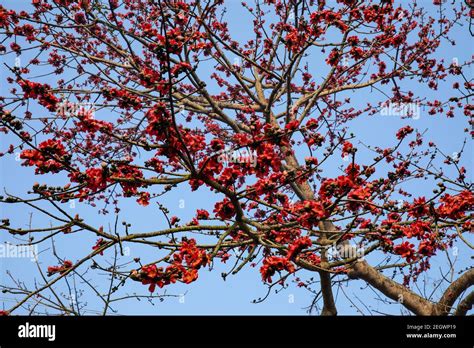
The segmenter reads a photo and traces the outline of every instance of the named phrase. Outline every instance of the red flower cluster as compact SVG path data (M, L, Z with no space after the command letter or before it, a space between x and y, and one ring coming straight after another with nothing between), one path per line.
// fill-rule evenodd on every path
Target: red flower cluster
M426 203L426 201L425 197L420 197L416 199L415 199L409 209L408 215L412 217L419 218L425 216L429 213L429 209Z
M150 197L150 193L148 192L140 192L139 197L137 200L137 203L143 206L147 206L149 205Z
M430 224L427 222L421 221L417 221L409 225L402 227L401 230L404 236L409 237L407 238L415 237L418 239L422 239L426 234L431 232Z
M401 219L400 215L394 212L392 212L388 214L387 219L383 220L382 222L382 226L386 226L389 228L393 228L394 225L398 226L397 223L401 221Z
M282 243L285 244L289 243L299 237L301 233L300 229L288 228L283 228L276 230L272 230L270 233L270 237L275 241L278 243Z
M204 149L206 145L204 136L200 134L194 134L193 132L182 129L183 136L182 134L183 141L186 143L186 147L190 153L194 154L199 151ZM182 146L180 142L177 142L177 147L181 148Z
M205 220L209 219L209 214L206 210L202 209L198 209L197 212L197 219L200 220Z
M21 80L18 82L24 93L24 97L27 98L38 99L39 104L45 107L50 111L56 111L57 105L59 103L59 99L55 97L52 93L48 93L51 88L48 84L43 84L31 81L25 80Z
M401 140L405 138L407 135L412 133L413 132L413 128L409 126L405 126L397 131L396 135L397 139Z
M261 178L252 186L254 188L256 196L260 196L264 194L274 193L275 187L276 187L285 179L285 175L282 173L272 173L270 176Z
M8 27L8 23L9 15L5 8L2 6L0 6L0 28L5 27L3 28L7 28Z
M371 194L370 190L366 187L359 187L349 192L348 197L350 199L360 201L369 201ZM348 204L348 208L353 211L357 210L358 209L365 204L361 202L349 202Z
M336 12L329 10L324 10L320 11L313 12L310 16L310 20L313 25L317 26L321 24L321 22L325 22L328 26L333 25L339 29L344 33L348 27L346 23L342 20L342 16L340 12Z
M88 110L83 110L79 116L78 115L79 120L74 122L77 131L87 132L92 133L96 133L97 131L101 131L111 133L113 129L113 124L109 122L98 120L93 117L92 111Z
M351 178L347 176L340 176L335 179L327 179L322 182L321 187L319 193L320 197L326 199L335 196L340 196L348 193L356 185Z
M394 247L393 249L395 253L401 256L406 259L407 263L415 260L416 259L415 254L414 245L406 241L401 244Z
M260 271L263 281L268 282L272 282L271 277L278 271L286 270L287 272L292 273L296 270L295 269L291 261L288 260L288 258L275 256L271 256L263 259L263 265L260 269Z
M183 241L178 254L174 254L174 258L176 262L182 263L183 259L186 262L187 266L198 270L202 266L206 266L210 261L209 256L205 251L197 247L195 239L191 239L186 241Z
M73 266L73 265L72 261L66 260L65 260L62 265L58 266L49 266L47 270L48 277L49 276L51 276L57 273L63 274L65 272Z
M301 237L294 240L289 246L287 252L286 257L270 256L264 259L262 267L260 268L260 272L262 276L263 281L268 282L272 281L271 277L278 271L286 270L287 272L292 273L295 271L294 265L291 263L302 250L311 246L313 241L308 237ZM320 263L319 257L312 253L307 253L304 255L306 260L314 264Z
M297 215L297 220L302 226L307 228L311 228L317 225L322 218L326 217L326 212L322 203L318 201L310 200L312 201L305 201L297 202L292 209L292 213Z
M327 64L328 64L333 67L337 65L339 63L341 55L338 49L333 49L326 60Z
M221 202L215 203L215 207L213 211L216 215L217 216L225 220L231 219L236 213L235 208L231 201L227 198L226 198Z
M36 166L35 174L42 174L51 172L56 173L60 171L63 167L62 163L57 160L65 161L66 150L61 142L58 140L49 139L39 144L38 149L29 150L25 150L20 154L20 158L25 160L21 165L28 166Z
M276 152L276 147L268 142L264 142L259 144L260 145L256 148L257 156L257 163L258 177L263 177L263 175L268 175L269 169L271 168L275 171L279 171L281 164L281 157Z
M154 69L153 69L146 67L142 70L140 78L142 85L148 88L152 87L161 81L161 76L159 72Z
M85 181L87 185L87 189L88 187L92 192L96 192L105 188L107 183L106 176L104 172L103 168L90 168L85 171L86 176L85 177Z
M53 2L59 5L67 7L73 3L75 2L79 2L76 0L53 0Z
M164 103L156 103L146 114L146 116L148 121L148 125L145 131L149 136L155 136L158 140L162 140L166 138L166 131L171 124L166 106Z
M425 240L421 241L418 247L418 252L420 255L427 256L431 256L435 255L435 251L439 248L438 244L432 239L427 239L429 240Z
M123 190L123 195L126 197L138 196L137 202L145 206L149 204L150 194L146 192L138 192L138 188L144 184L139 180L143 178L143 174L141 170L131 165L121 164L110 169L106 166L98 168L87 168L84 173L77 171L73 172L68 175L71 181L83 184L83 183L87 184L76 194L81 200L89 194L98 192L105 189L108 183L116 183L115 179L111 179L111 177L119 179L128 179L125 181L118 181Z
M15 35L20 35L25 37L27 41L31 42L35 40L36 29L30 24L24 24L26 25L14 27L14 31ZM2 21L1 16L2 18L1 8L0 10L0 27L2 26L1 21Z
M147 285L149 284L149 291L154 292L157 286L161 288L166 285L174 283L181 277L182 271L180 268L175 265L168 266L164 271L162 267L158 267L154 264L146 266L144 266L141 268L139 272L132 272L132 278L139 280L141 280L142 284Z
M166 36L162 35L156 35L160 43L161 47L166 48L169 53L176 54L180 54L185 40L186 34L182 32L180 28L175 28L166 32Z
M312 243L311 239L308 237L302 237L297 239L289 246L286 257L289 260L293 260L297 255L299 253L304 249L309 247L313 244Z
M181 73L192 69L191 65L189 63L185 62L182 62L175 64L171 70L172 75L177 76Z
M292 28L289 32L285 38L286 44L289 50L290 50L294 53L296 53L305 45L308 40L308 35L305 31L301 31L295 28Z
M458 194L459 195L452 196L448 194L445 195L439 200L443 203L438 207L437 212L440 216L444 218L457 219L464 217L466 211L472 211L474 207L474 197L473 193L467 190L465 190Z
M157 286L161 288L166 285L180 281L187 284L195 281L198 277L198 271L202 266L206 266L210 261L209 255L203 250L197 247L195 239L192 239L183 241L180 252L173 255L175 261L165 269L153 265L144 266L138 271L132 272L132 278L139 280L145 285L149 284L149 291L153 293L156 287ZM187 267L183 266L183 261L185 262Z
M124 192L124 196L129 197L137 194L137 188L141 186L141 184L139 180L134 181L134 179L143 179L143 174L141 170L133 166L129 165L119 165L111 174L115 177L125 179L130 179L130 181L124 182L119 182Z
M102 94L104 98L108 101L117 100L119 107L127 110L132 108L135 110L140 110L142 106L140 97L137 96L125 90L121 90L114 88L111 88L102 90Z
M342 157L348 156L353 150L353 145L349 141L345 141L343 144L342 153Z

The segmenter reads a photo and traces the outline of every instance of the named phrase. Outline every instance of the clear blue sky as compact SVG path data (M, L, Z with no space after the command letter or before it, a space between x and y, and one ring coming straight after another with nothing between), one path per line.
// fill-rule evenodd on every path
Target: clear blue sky
M163 302L156 301L154 306L147 301L130 300L114 304L113 308L121 314L281 314L298 315L305 314L304 308L310 304L312 297L308 291L297 287L290 283L290 287L277 294L271 294L265 302L258 304L250 303L254 299L265 296L267 288L262 282L257 268L246 268L237 275L228 277L224 282L219 274L229 269L232 259L228 265L217 264L212 272L201 270L198 281L189 285L177 284L166 288L167 294L176 295L186 293L183 304L182 298L168 298ZM407 124L420 130L426 130L425 141L433 140L448 154L459 151L466 136L462 129L468 126L466 117L456 114L453 120L441 115L429 116L423 108L420 119L416 120L376 115L370 117L364 116L351 122L350 129L360 140L370 144L385 147L393 145L395 131ZM0 158L0 188L22 196L30 189L34 181L45 183L62 183L61 179L47 176L36 177L32 168L21 167L14 155ZM204 189L192 194L186 184L167 195L162 203L184 221L191 219L198 208L205 208L212 211L212 203L217 199ZM154 204L145 208L137 207L135 199L121 202L122 210L119 221L126 220L132 223L133 231L148 231L164 227L162 216ZM377 300L373 291L359 280L342 289L367 315L369 313L356 297L363 301L375 314L379 312L399 314L402 307L396 304L389 306ZM55 246L60 256L74 261L89 252L96 239L94 236L76 234L67 238L57 238ZM31 286L38 275L35 264L26 259L5 258L0 260L0 283L10 283L5 271L9 270L18 278ZM455 31L457 46L443 45L437 55L449 61L456 57L461 63L472 55L472 40L466 27L457 27ZM238 38L247 37L251 28L247 17L242 11L239 1L226 1L229 10L227 14L231 34ZM98 215L95 210L77 202L75 208L66 207L73 213L77 212L94 226L113 224L115 217ZM13 225L19 224L26 227L30 217L31 209L25 207L0 205L0 216L10 218ZM85 313L93 314L102 308L94 293L86 285L78 286L85 291L79 301L88 303ZM415 94L437 94L441 100L451 91L451 83L441 84L438 91L429 91L414 84L409 85ZM127 260L140 256L144 263L157 258L150 249L132 245ZM439 277L438 266L443 266L447 259L443 255L432 260L432 271L428 272L429 289ZM345 314L358 314L340 290L336 293L339 312ZM14 65L14 55L0 57L0 95L9 94L4 83L4 63ZM467 152L462 161L472 179L473 162L472 140L468 140ZM92 281L100 292L109 286L104 276L98 276L90 271L84 276ZM131 281L119 294L147 293L147 287ZM50 255L52 249L40 248L40 262L43 269L56 262ZM26 8L28 1L0 0L0 5L15 9ZM359 90L353 100L366 101L375 97L368 90ZM32 216L33 226L49 224L50 220L36 212ZM434 186L417 183L413 188L418 195L429 193ZM112 260L108 251L104 256L99 256L95 259L103 266ZM4 150L12 139L1 134L0 139L0 149ZM459 248L460 258L469 261L465 254L471 252L460 244ZM333 161L333 175L338 173L337 167L343 164L339 157ZM57 291L68 297L68 288L63 283ZM431 0L420 1L425 4L431 13L435 11ZM0 236L0 242L15 241L3 232ZM0 308L7 295L0 293ZM11 298L4 303L5 309L11 306ZM317 68L319 61L315 58L312 67ZM44 114L45 109L35 108L36 112ZM184 200L185 208L180 208L180 200ZM460 269L469 265L465 263L457 265ZM76 277L76 282L81 283L80 279ZM365 158L361 150L360 155Z

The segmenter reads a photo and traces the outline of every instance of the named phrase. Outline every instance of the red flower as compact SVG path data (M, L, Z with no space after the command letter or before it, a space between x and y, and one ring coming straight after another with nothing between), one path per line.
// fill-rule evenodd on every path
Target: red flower
M353 144L347 141L346 141L343 143L342 156L343 157L344 157L348 155L352 152L353 148Z
M171 73L175 76L179 75L180 73L185 71L187 70L191 70L192 68L190 64L186 62L181 62L173 66L172 70L171 68Z
M297 129L299 125L299 121L298 120L294 120L289 122L285 125L285 129L289 131L293 131Z
M21 46L16 43L17 42L13 42L10 45L10 49L11 47L12 51L19 53L21 50Z
M113 128L112 123L95 119L93 116L93 110L88 110L81 108L78 113L78 121L73 122L77 126L77 131L87 132L91 133L95 133L98 131L102 131L106 133L112 132Z
M86 176L85 181L87 183L87 187L91 189L93 192L104 189L106 186L106 180L104 174L103 168L90 168L85 171Z
M172 216L170 220L170 225L172 226L178 223L181 220L176 216Z
M444 218L457 219L464 217L466 211L471 211L474 207L474 196L472 192L465 190L458 194L459 195L452 196L448 194L444 195L441 199L442 204L438 207L437 212L440 216Z
M397 139L401 140L405 138L407 135L412 133L413 132L413 128L409 126L405 126L397 131L396 135Z
M37 167L35 171L38 174L42 174L50 172L55 173L59 172L63 168L63 164L57 160L63 160L66 154L66 151L62 143L58 140L49 139L39 144L38 150L34 149L30 150L25 150L20 154L20 158L25 160L21 165L28 166L35 166Z
M52 276L54 274L58 273L62 274L72 267L73 265L73 263L71 261L67 260L65 260L62 265L58 266L50 266L48 267L47 272L48 276Z
M303 46L305 43L306 45L307 37L307 33L303 31L299 31L295 28L292 28L292 29L287 35L285 38L286 44L289 49L294 53L298 52Z
M271 283L272 281L271 277L278 271L286 270L287 272L292 273L295 271L293 264L286 258L274 256L270 256L263 260L263 265L260 269L261 276L263 281Z
M338 49L333 49L326 60L326 62L330 65L334 67L335 66L338 64L340 57L340 53Z
M150 197L150 193L146 192L141 192L139 198L137 200L138 204L142 205L143 206L148 206L149 204Z
M409 225L402 228L402 232L405 236L409 238L414 237L420 239L424 237L426 233L430 233L431 231L430 223L421 221L417 221Z
M347 192L355 186L354 182L347 176L340 176L335 179L327 179L322 182L319 194L322 198L326 199L331 197L335 195L337 196L346 194Z
M98 239L95 245L95 246L92 247L93 250L96 250L100 248L105 244L107 243L103 238L99 238L101 239ZM102 252L101 250L100 255L103 255L103 251Z
M176 261L181 262L184 258L184 260L189 267L194 269L198 269L202 266L206 266L210 261L209 255L207 254L205 250L201 249L196 246L196 242L193 238L187 241L183 241L179 254L174 255Z
M319 121L313 118L312 118L308 120L306 124L306 128L309 130L315 129L317 128L319 123L317 122Z
M142 106L141 102L141 98L134 94L126 90L113 88L110 88L102 90L102 94L107 101L117 100L117 104L120 108L127 109L127 110L132 108L135 110L139 110Z
M197 212L197 219L201 220L205 220L209 219L209 214L206 210L202 209L198 209Z
M49 92L52 88L47 84L43 84L27 80L22 80L18 82L24 93L24 97L27 98L38 99L39 104L45 107L50 111L56 111L57 104L59 103L59 99Z
M366 201L370 198L371 194L369 189L365 187L358 187L350 192L348 195L348 198L353 200L360 201ZM351 210L355 210L362 206L364 204L361 202L349 202L348 207Z
M420 197L416 199L415 199L413 203L410 207L410 209L408 213L409 216L417 218L423 217L429 213L429 209L426 203L426 201L425 197Z
M184 240L179 252L173 255L174 260L172 264L165 269L158 267L154 264L145 266L142 267L139 272L135 271L131 274L132 279L140 281L145 285L149 285L149 291L154 293L156 286L161 287L174 283L179 280L186 284L190 283L198 279L198 269L206 265L210 262L210 258L206 251L197 247L196 242L193 238L189 240ZM187 269L183 264L183 261L186 262Z
M79 12L75 14L74 17L75 22L79 24L85 24L86 22L86 18L84 13L83 12Z
M114 177L128 179L132 179L129 181L121 181L120 184L123 190L125 197L129 197L137 194L138 190L136 189L141 186L140 181L135 179L139 179L143 178L143 174L141 170L131 165L120 165L116 167L114 172L112 173Z
M414 246L415 245L410 243L406 241L401 244L394 247L393 249L395 253L401 256L407 260L407 262L411 262L411 261L415 260L415 252L413 248Z
M5 27L3 28L7 28L8 27L8 23L9 15L7 11L1 6L0 7L0 28Z
M313 201L304 201L296 203L292 210L292 212L298 216L297 220L303 227L310 228L318 224L320 220L326 216L326 212L322 203L321 202L312 200Z
M150 67L146 67L142 70L141 75L141 81L144 86L149 88L160 82L161 78L161 76L159 72L154 69L148 68Z
M150 284L149 289L150 292L154 292L156 286L158 282L160 287L164 286L163 285L159 279L162 275L162 267L159 268L154 264L150 265L144 266L140 269L139 277L141 278L143 284L145 285Z
M187 284L188 284L198 279L198 274L197 270L193 269L192 269L185 272L182 278L182 281Z
M435 255L435 246L432 240L423 240L419 245L418 249L418 253L425 256L431 256Z
M66 7L73 3L74 3L75 0L53 0L53 2L59 5L66 6Z
M216 203L215 207L213 211L217 216L225 220L230 219L236 214L234 206L231 201L227 198L226 198L221 202Z
M286 256L288 260L293 260L297 255L299 253L304 249L311 246L312 242L310 238L308 237L303 237L296 239L289 247Z

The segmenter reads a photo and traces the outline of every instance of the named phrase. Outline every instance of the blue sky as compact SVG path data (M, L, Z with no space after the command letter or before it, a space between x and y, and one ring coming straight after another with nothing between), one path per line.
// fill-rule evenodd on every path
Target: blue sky
M245 268L239 274L222 279L221 273L227 271L232 263L232 258L227 265L216 264L213 271L201 270L198 281L189 285L176 284L166 288L166 293L173 296L152 305L146 300L129 300L117 303L112 306L120 314L277 314L300 315L305 314L304 308L311 303L312 295L306 290L297 287L290 282L290 287L277 294L273 293L262 303L255 304L251 301L266 295L267 287L262 284L258 268ZM368 144L386 147L394 145L394 135L401 126L409 125L419 130L426 130L425 141L435 141L445 153L450 154L459 151L466 136L462 129L468 126L466 117L457 113L453 119L447 119L444 115L430 116L422 109L418 120L378 115L361 117L350 122L350 131L356 135L355 145L360 140ZM378 312L399 314L402 307L397 304L389 306L378 300L374 292L361 281L355 281L345 285L336 293L339 312L345 314L358 314L357 309L353 307L345 295L366 313L370 313L360 301L370 308L374 315ZM0 188L24 196L35 181L56 184L62 182L60 178L46 176L36 177L32 168L21 167L15 156L0 157ZM179 190L171 191L161 202L183 221L191 220L197 208L205 208L212 211L212 202L217 201L214 195L202 189L192 194L188 185L181 185ZM154 204L144 208L138 207L133 199L122 201L119 221L126 220L131 223L134 231L150 231L164 226L163 217ZM0 283L11 283L5 271L10 270L15 276L31 286L38 277L38 272L34 263L25 258L0 258ZM60 256L74 261L89 252L96 239L94 236L76 234L55 240L55 247ZM443 44L436 56L449 61L456 57L461 63L472 55L472 40L466 27L456 27L453 35L457 42L456 46ZM0 216L10 218L13 224L27 226L30 218L34 226L43 226L49 224L51 220L27 207L0 205ZM238 39L246 37L250 27L238 1L229 1L227 16L231 33ZM65 205L69 212L78 213L94 226L114 224L115 216L98 215L95 209L76 202L74 207ZM79 288L86 291L78 300L87 305L84 314L97 314L101 309L100 302L90 288L83 284ZM428 90L413 83L409 86L415 94L436 96L442 100L451 91L451 83L441 84L438 91ZM141 257L144 263L158 258L151 249L131 245L125 260ZM51 253L51 246L41 246L39 260L43 270L56 262ZM440 256L433 260L432 270L428 274L429 287L439 278L438 266L444 266L447 258ZM136 293L147 294L147 286L132 282L119 291L120 296ZM93 281L99 291L105 291L109 284L105 276L89 272L83 276ZM462 161L472 180L473 163L472 140L468 139L466 153ZM346 93L354 95L354 103L363 102L374 98L369 89ZM14 65L14 55L0 56L0 78L4 82L5 73L3 63ZM8 8L21 9L28 1L0 0L0 4ZM431 192L433 185L422 185L418 182L411 187L418 196ZM467 266L469 250L459 244L460 269ZM110 251L95 258L101 265L105 265L112 260ZM10 307L13 299L5 294L0 294L0 307L3 300L5 309ZM333 174L337 175L337 167L346 164L338 157L328 164L333 167ZM0 149L4 150L13 140L2 134L0 138ZM67 299L71 297L68 286L61 284L57 290ZM8 86L2 83L0 87L0 95L8 95ZM3 233L0 237L0 242L16 241ZM426 0L427 9L435 14L436 8L430 6L431 1ZM363 160L370 160L371 156L360 151ZM79 284L82 280L69 278L71 284L75 281ZM44 114L45 109L35 108L36 112ZM313 64L312 69L317 67L315 58ZM163 295L163 289L157 292Z

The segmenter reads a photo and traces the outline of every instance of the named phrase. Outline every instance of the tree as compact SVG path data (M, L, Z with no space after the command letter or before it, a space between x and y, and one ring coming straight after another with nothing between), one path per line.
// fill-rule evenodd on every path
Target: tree
M429 270L431 260L446 253L460 243L469 249L474 199L466 168L461 165L469 135L455 156L446 155L436 144L425 139L423 132L405 124L394 134L384 134L393 144L385 148L360 140L351 127L352 121L372 115L399 114L402 121L419 116L421 106L434 118L466 118L466 133L472 136L472 82L466 74L472 62L445 61L435 56L443 43L455 44L450 31L471 21L469 4L423 4L440 14L436 19L414 2L340 0L336 1L268 0L243 5L251 18L248 41L232 36L224 16L226 7L223 1L55 0L33 0L31 10L17 11L0 7L1 52L6 56L28 54L27 65L4 64L9 90L0 100L1 129L12 141L1 156L19 154L22 166L32 167L41 180L54 179L54 184L35 183L26 197L5 192L1 205L26 206L51 219L51 226L23 228L7 217L1 222L0 229L31 244L40 245L79 234L97 236L97 243L77 261L58 256L58 264L49 266L41 284L34 288L3 286L4 291L23 295L12 307L4 308L3 315L15 312L34 296L52 304L56 299L43 295L62 281L84 269L106 271L122 286L138 280L152 293L175 282L192 283L203 268L229 259L236 264L224 276L235 274L245 267L259 267L262 280L271 289L288 286L292 282L315 293L312 308L322 315L337 315L334 291L342 282L362 280L383 297L397 301L415 315L465 315L473 306L474 268L467 266L456 276L453 265L446 270L452 277L439 277L442 294L434 300L415 287L417 279ZM210 208L203 206L191 221L180 221L164 203L168 194L187 187L194 191L188 199L197 199L207 192L215 199ZM118 216L127 197L135 201L134 209L152 204L160 209L163 216L149 221L150 231L137 231L127 222L118 225ZM64 207L75 199L116 220L113 227L91 225L85 216L73 215ZM132 264L118 265L117 261L125 246L138 244L151 249ZM103 253L116 256L112 267L99 266ZM451 95L437 96L438 87L452 84ZM117 287L110 288L104 314ZM420 195L417 187L429 187L432 193ZM58 304L51 307L63 312L75 312ZM308 273L316 278L299 278Z

